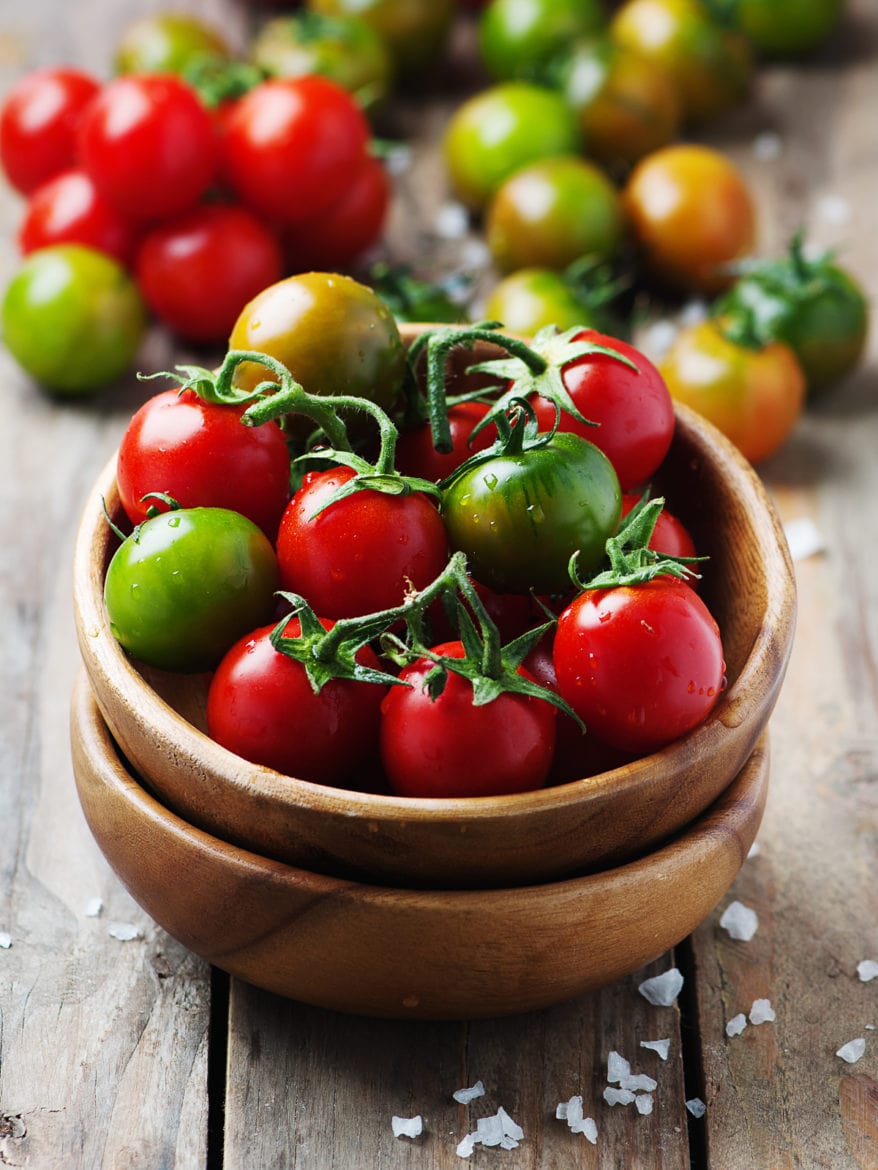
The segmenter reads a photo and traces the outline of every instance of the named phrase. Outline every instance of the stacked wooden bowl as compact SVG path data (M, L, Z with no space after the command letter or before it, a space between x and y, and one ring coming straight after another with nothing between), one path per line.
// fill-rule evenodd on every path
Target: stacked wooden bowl
M76 545L74 573L75 616L85 670L72 703L73 764L82 805L97 842L132 895L169 933L222 969L269 990L316 1005L376 1015L431 1018L493 1015L535 1009L603 985L660 956L702 921L727 891L750 847L762 816L768 775L765 729L788 663L796 615L793 573L783 533L760 479L718 431L679 407L675 439L656 485L710 559L701 590L722 631L729 684L707 722L663 750L614 770L534 792L493 798L421 800L325 787L250 764L213 743L203 730L207 677L173 675L141 667L126 656L110 632L102 601L104 575L116 541L102 513L120 514L113 464L104 469L85 508Z

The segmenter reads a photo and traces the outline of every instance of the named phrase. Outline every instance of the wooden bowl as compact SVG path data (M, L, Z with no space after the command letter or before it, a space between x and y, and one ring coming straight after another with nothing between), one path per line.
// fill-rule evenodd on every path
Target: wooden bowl
M371 885L313 873L243 850L185 822L150 795L121 759L83 675L74 692L71 725L74 771L83 810L100 849L136 901L171 935L216 966L269 991L326 1008L384 1017L453 1018L501 1015L537 1009L606 985L660 956L694 929L723 897L747 854L761 819L767 787L766 743L761 740L738 776L701 818L660 850L622 867L560 882L506 889L418 890Z
M627 860L657 845L698 816L731 782L751 753L776 701L791 647L795 612L794 579L786 543L773 507L758 476L721 434L686 408L679 407L674 442L656 484L709 558L701 591L721 626L729 684L708 721L667 748L623 767L539 791L494 798L419 800L329 787L286 776L246 762L211 741L205 733L206 676L179 676L142 667L127 657L110 632L102 598L104 574L117 543L102 513L102 498L113 517L121 515L112 462L103 470L85 507L75 550L74 603L80 650L102 713L126 757L167 806L208 832L269 857L318 872L405 884L507 885L554 879Z

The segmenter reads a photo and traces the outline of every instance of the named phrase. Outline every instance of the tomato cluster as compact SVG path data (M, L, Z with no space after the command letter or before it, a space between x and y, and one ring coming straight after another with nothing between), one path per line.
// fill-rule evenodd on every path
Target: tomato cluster
M701 723L723 689L720 631L688 577L695 548L684 528L643 491L664 463L675 428L670 396L656 368L635 347L589 330L545 330L529 344L481 327L439 327L423 332L404 356L393 317L374 292L343 275L313 273L287 278L266 291L273 316L289 315L283 357L257 345L230 349L217 374L188 366L179 388L153 395L132 418L119 447L117 474L120 502L130 525L105 575L105 601L112 631L132 656L162 669L212 672L207 703L208 729L223 746L253 761L314 781L345 785L375 757L390 789L403 796L477 795L526 790L589 772L582 722L602 761L650 752ZM359 365L392 371L395 384L363 397L326 384L341 360L352 385ZM322 281L324 353L311 325L296 318L297 298ZM480 344L489 347L460 389L450 356ZM259 306L245 309L233 332L252 337ZM341 340L353 333L360 339L343 357Z

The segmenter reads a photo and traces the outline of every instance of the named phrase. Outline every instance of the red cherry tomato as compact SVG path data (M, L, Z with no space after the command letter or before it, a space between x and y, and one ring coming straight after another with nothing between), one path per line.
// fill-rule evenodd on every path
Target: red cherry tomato
M52 244L71 243L88 246L106 254L127 266L133 255L136 233L129 221L100 195L90 177L84 171L73 169L56 176L37 188L30 197L18 231L19 248L23 255Z
M182 337L201 342L225 341L245 305L261 291L281 278L283 269L281 249L277 237L257 217L243 207L218 203L201 205L151 229L142 240L136 259L136 276L144 297L154 314Z
M140 223L170 217L194 205L214 179L217 169L217 140L214 122L190 85L170 74L122 75L106 85L86 111L80 124L79 147L82 163L104 197L132 220Z
M713 708L724 686L724 662L719 628L701 598L689 585L665 575L642 585L583 591L559 617L553 655L560 694L584 722L590 732L619 750L640 754L657 750L696 727Z
M67 68L47 68L28 73L8 91L0 111L0 161L10 184L22 194L28 195L41 185L75 164L78 127L83 112L101 88L97 81L81 71Z
M347 91L320 75L274 79L258 84L235 103L222 119L223 174L241 200L261 214L280 223L295 223L323 211L344 195L362 166L370 132L365 116Z
M424 678L433 665L429 659L419 659L399 675L409 686L392 686L382 702L381 753L385 771L394 792L405 797L458 797L487 796L534 790L544 785L551 764L555 739L556 708L543 699L520 694L503 693L486 705L474 706L472 684L450 670L442 693L434 701L424 687ZM437 645L436 652L448 657L464 657L460 641Z
M634 363L634 368L614 358L598 353L578 359L566 366L562 375L565 386L580 413L598 426L586 426L570 414L562 413L558 429L581 435L602 450L613 465L623 490L628 490L649 480L662 462L670 446L674 428L673 404L664 380L654 364L642 353L624 341L601 334L594 330L584 330L578 337L612 348ZM538 397L533 404L541 429L550 429L555 417L553 404Z
M690 534L680 520L664 508L659 515L648 547L669 557L693 557L697 555L694 542ZM635 493L625 493L622 498L622 508L620 524L641 498Z
M391 495L371 490L358 491L315 514L354 473L349 468L341 467L307 474L281 519L277 546L283 588L302 594L317 612L337 618L357 616L400 604L410 588L422 589L440 574L447 561L447 536L437 509L427 496L416 492L406 495Z
M377 753L380 706L385 688L377 684L345 679L331 679L315 695L302 664L275 649L268 638L273 628L269 624L240 639L225 655L211 680L207 703L208 734L224 747L247 760L299 778L332 785L340 784ZM367 645L355 655L363 666L379 670L377 657ZM300 632L299 618L291 618L283 633L292 638ZM321 623L329 630L333 623L325 620Z
M375 158L365 154L359 169L342 195L327 207L313 215L289 225L282 234L288 270L295 272L313 270L333 270L346 267L379 239L386 219L391 199L391 186L385 167Z
M454 404L447 412L453 450L444 454L434 447L430 425L426 422L401 432L396 449L396 467L402 474L414 476L437 482L449 475L471 455L490 446L497 437L496 427L491 425L484 428L471 438L473 430L489 410L488 404L473 401Z
M239 421L243 408L205 402L192 391L169 390L153 396L134 414L121 440L117 462L117 479L121 502L128 517L136 524L145 520L149 506L163 507L159 501L141 499L148 492L165 492L184 507L208 506L225 508L241 513L258 525L273 543L279 522L289 497L290 462L284 435L275 423L250 428Z

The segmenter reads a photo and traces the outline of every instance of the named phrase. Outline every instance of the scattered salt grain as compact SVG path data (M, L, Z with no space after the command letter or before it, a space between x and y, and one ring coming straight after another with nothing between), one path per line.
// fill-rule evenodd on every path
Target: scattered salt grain
M614 1106L618 1104L627 1105L631 1103L635 1100L635 1094L627 1089L618 1089L608 1086L604 1090L603 1097L607 1104Z
M652 1004L658 1006L669 1006L673 1005L683 986L684 980L682 975L678 969L674 967L660 975L647 979L639 985L638 992Z
M86 917L93 918L100 917L103 911L103 903L100 897L92 897L86 904L84 913Z
M858 1038L850 1041L837 1050L836 1055L846 1062L852 1064L860 1060L865 1051L866 1042L864 1038Z
M597 1127L593 1118L584 1116L582 1096L572 1096L568 1101L559 1103L556 1108L556 1118L566 1121L571 1132L583 1134L591 1144L596 1144L597 1138Z
M596 1145L598 1137L598 1132L596 1123L592 1117L584 1117L582 1121L571 1127L572 1131L580 1133L593 1145Z
M620 1088L635 1091L644 1091L648 1093L653 1092L657 1087L657 1081L645 1074L637 1074L635 1075L630 1075L621 1079L620 1084Z
M575 1120L582 1117L583 1113L583 1100L581 1096L577 1095L572 1097L566 1101L557 1103L555 1115L556 1119L568 1121Z
M610 1083L618 1083L624 1078L630 1075L630 1063L615 1050L611 1050L607 1059L607 1081Z
M485 1088L482 1081L478 1080L472 1086L456 1090L452 1095L453 1099L462 1104L468 1104L475 1099L485 1095Z
M653 1096L649 1093L640 1093L635 1100L635 1106L639 1114L644 1115L650 1115L653 1111Z
M475 1134L475 1140L485 1146L499 1146L505 1149L515 1149L524 1136L522 1129L501 1106L495 1115L478 1119Z
M640 1041L640 1047L650 1050L655 1051L663 1061L667 1061L670 1045L670 1039L659 1039L654 1041L648 1040Z
M12 946L12 937L7 931L0 931L0 948L5 949L10 949Z
M871 1023L865 1025L865 1029L868 1030L876 1030L876 1025Z
M421 1135L423 1131L423 1122L420 1114L410 1118L405 1118L397 1115L393 1115L391 1121L393 1134L396 1138L402 1137L415 1138Z
M474 1151L476 1140L476 1135L474 1132L468 1134L461 1140L456 1148L456 1155L462 1158L467 1158L471 1156Z
M861 982L868 982L878 977L878 962L871 960L864 960L857 964L857 975Z
M685 1102L685 1107L693 1117L700 1118L704 1116L706 1112L706 1105L700 1098L696 1097Z
M439 208L434 221L435 234L444 239L461 239L466 235L469 225L469 213L463 204L455 202L447 202Z
M783 149L783 142L779 134L773 131L764 131L754 137L752 147L754 156L761 161L773 161L779 158Z
M758 918L755 911L738 901L733 901L726 908L719 921L720 926L726 930L732 939L746 941L752 939L758 927Z
M747 1019L744 1013L738 1013L727 1022L725 1030L728 1037L733 1037L742 1033L747 1025Z
M749 850L747 855L747 859L751 859L760 855L761 851L761 847L758 841L754 841Z
M108 925L108 934L113 938L119 941L132 941L143 937L141 931L136 925L129 923L115 922Z
M759 998L753 1001L749 1015L750 1024L757 1025L767 1022L776 1020L776 1015L771 1005L770 1000L763 998Z
M822 553L826 551L826 543L821 533L812 519L806 516L801 516L787 521L784 530L791 556L793 561L800 561Z
M818 199L815 208L817 217L829 224L840 226L849 223L851 211L849 201L842 196L835 194L825 194Z

